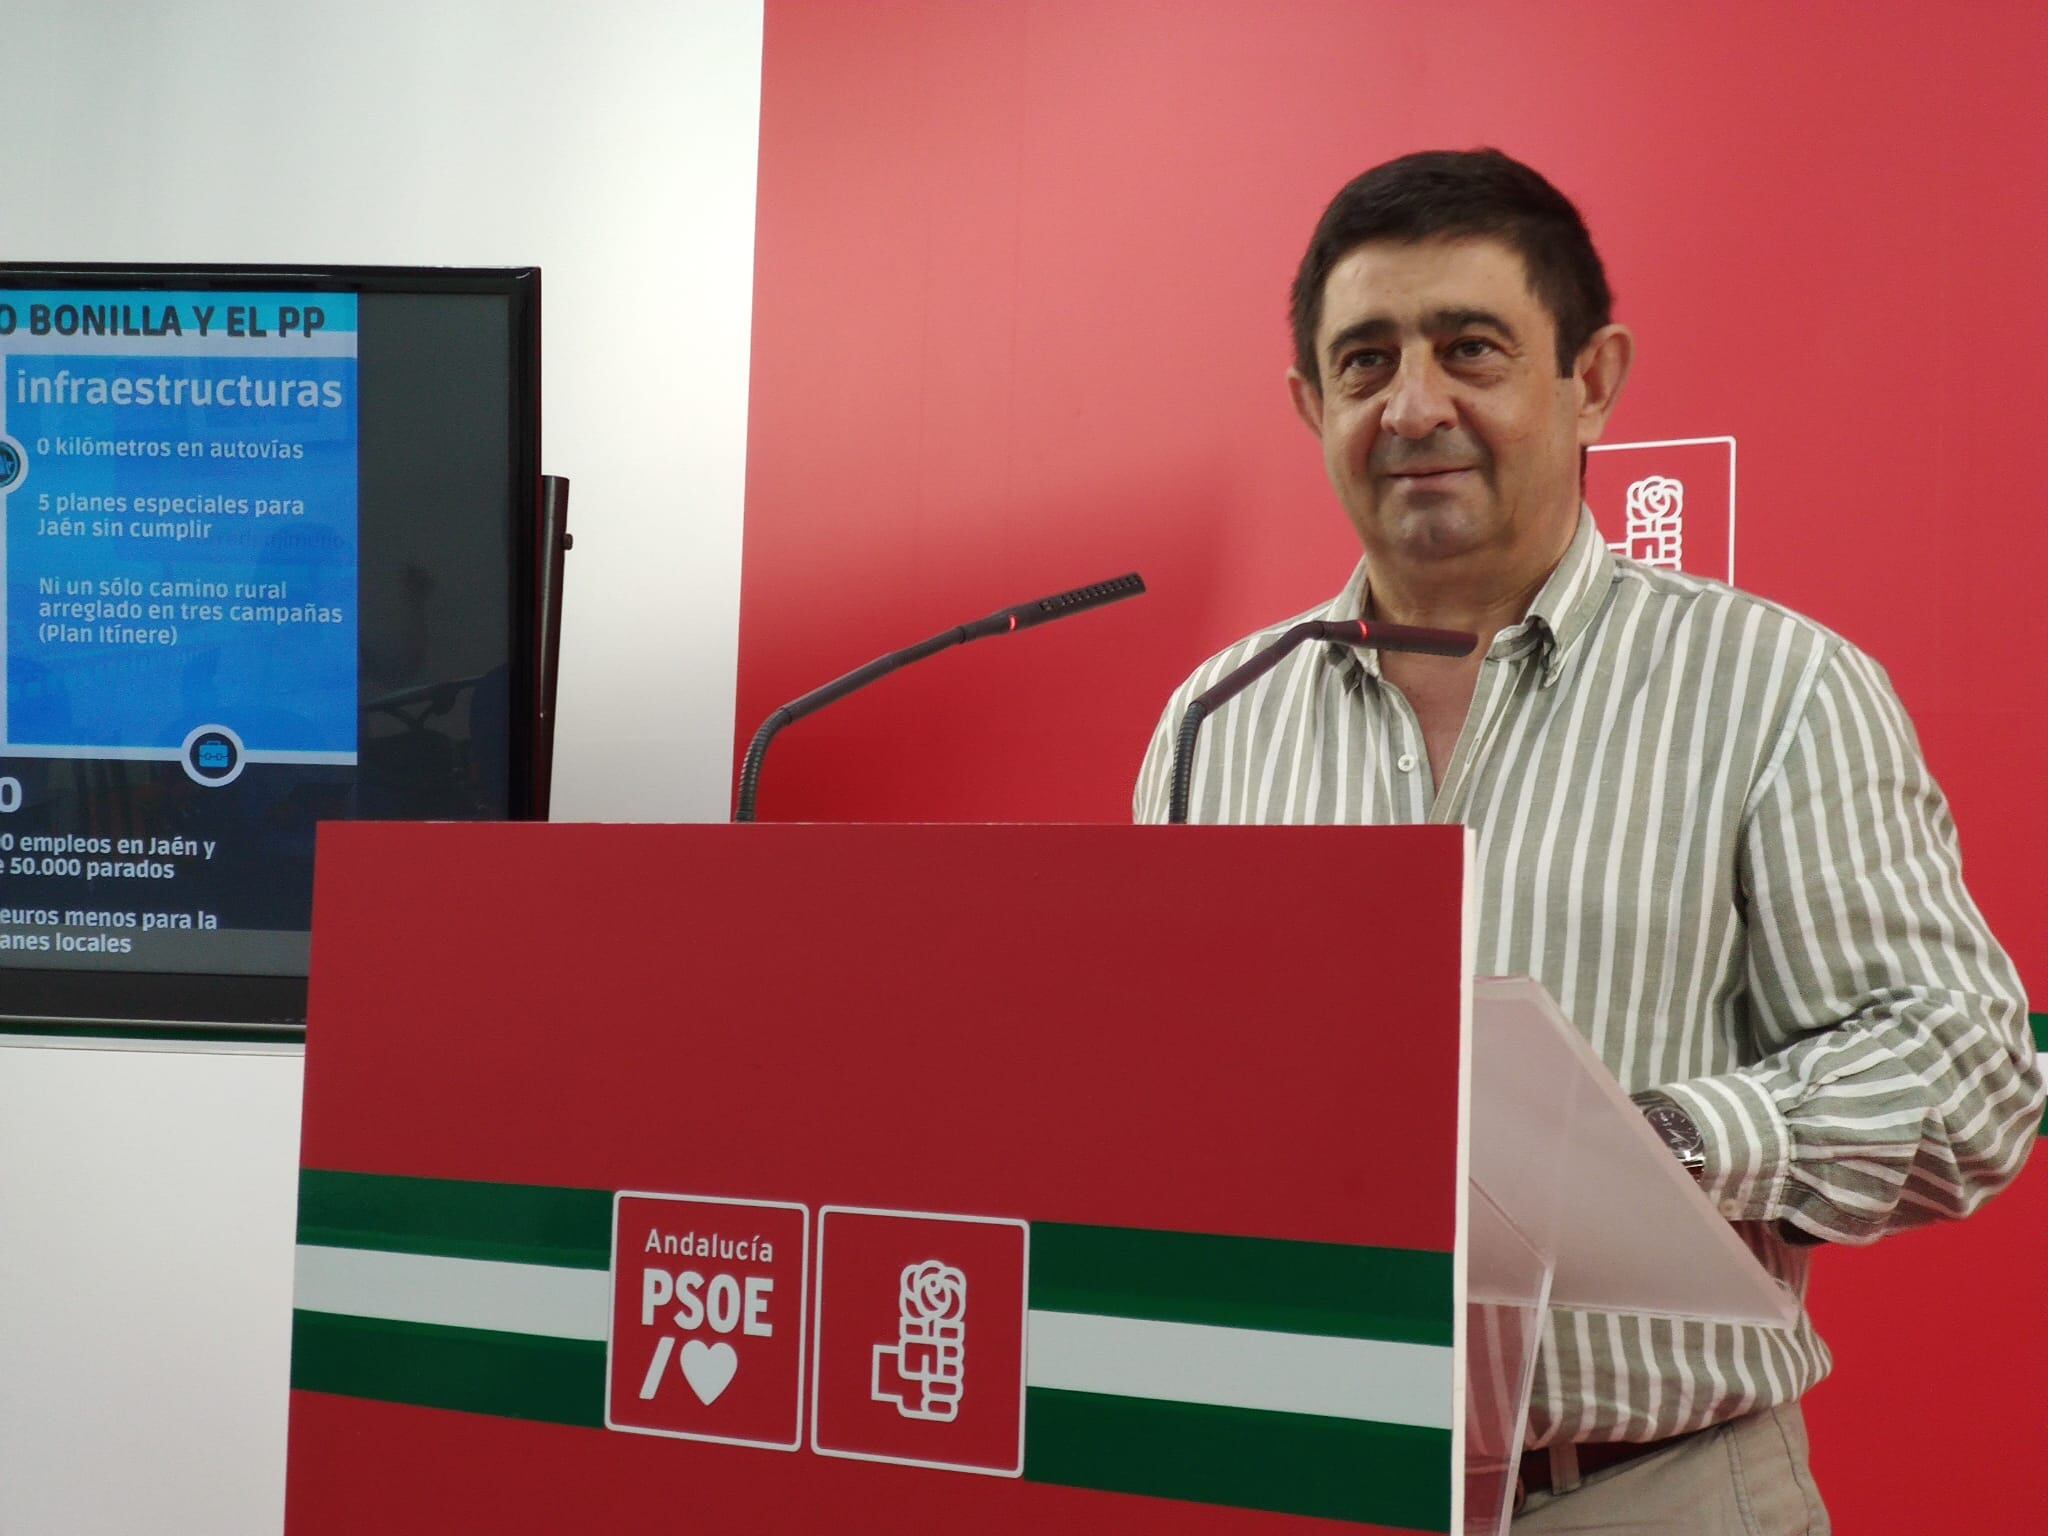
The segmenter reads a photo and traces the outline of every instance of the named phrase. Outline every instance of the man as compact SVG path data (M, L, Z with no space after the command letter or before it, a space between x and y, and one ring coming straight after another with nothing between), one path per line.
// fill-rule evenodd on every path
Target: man
M1165 820L1175 737L1187 701L1302 617L1360 618L1476 632L1478 650L1459 660L1303 646L1208 726L1192 769L1192 822L1461 822L1476 830L1479 972L1533 974L1550 990L1767 1267L1803 1296L1814 1242L1867 1243L1892 1230L1972 1211L2021 1166L2041 1116L2042 1089L2017 978L1962 886L1952 824L1883 672L1855 648L1806 619L1713 582L1652 570L1611 555L1582 504L1584 449L1599 438L1629 373L1634 337L1613 321L1603 269L1576 209L1539 174L1495 151L1414 154L1370 170L1341 191L1320 222L1295 280L1292 394L1365 555L1334 603L1250 637L1201 666L1167 706L1136 786L1137 819ZM1805 1315L1792 1333L1565 1312L1553 1316L1537 1366L1519 1531L1804 1532L1830 1528L1809 1472L1797 1400L1831 1364Z

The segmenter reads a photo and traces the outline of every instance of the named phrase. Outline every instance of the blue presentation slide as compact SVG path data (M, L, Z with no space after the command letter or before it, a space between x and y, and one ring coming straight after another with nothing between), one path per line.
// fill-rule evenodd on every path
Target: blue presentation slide
M0 668L0 756L176 760L201 784L230 783L246 762L353 764L357 729L357 303L353 294L78 291L0 294L0 508L4 508L4 668Z

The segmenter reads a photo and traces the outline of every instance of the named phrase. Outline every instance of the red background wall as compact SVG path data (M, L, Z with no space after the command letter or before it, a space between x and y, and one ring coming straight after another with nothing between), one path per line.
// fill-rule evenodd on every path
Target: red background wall
M937 659L785 734L762 782L763 819L1122 820L1144 742L1170 688L1220 644L1335 592L1357 552L1284 393L1286 284L1321 206L1357 170L1413 148L1497 144L1546 172L1581 204L1641 350L1612 440L1734 435L1740 447L1737 565L1741 583L1846 633L1889 668L1956 809L1972 888L2039 999L2048 998L2048 953L2035 877L2048 857L2042 657L2048 654L2048 547L2036 459L2048 384L2042 253L2048 246L2048 130L2037 106L2048 15L2040 6L1255 3L814 3L768 0L738 712L740 743L775 705L872 656L1003 604L1137 568L1153 594L1095 616ZM1824 1491L1848 1531L2021 1530L2048 1500L2040 1399L2048 1353L2034 1298L2048 1182L2035 1174L1969 1224L1823 1260L1813 1305L1839 1366L1808 1403Z

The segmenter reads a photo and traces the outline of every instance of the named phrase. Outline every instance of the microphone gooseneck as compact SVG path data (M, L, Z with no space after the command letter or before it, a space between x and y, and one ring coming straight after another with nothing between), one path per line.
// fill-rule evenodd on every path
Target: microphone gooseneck
M1466 656L1478 645L1476 634L1358 620L1313 620L1293 626L1188 704L1178 732L1170 787L1169 824L1186 824L1194 751L1203 720L1267 672L1302 643L1313 638L1368 649L1448 656Z
M947 630L913 646L887 654L808 693L774 711L757 730L746 752L739 778L734 822L754 822L759 779L768 747L783 728L886 675L953 646L996 635L1013 633L1145 593L1144 582L1136 572L1027 603L1016 605Z

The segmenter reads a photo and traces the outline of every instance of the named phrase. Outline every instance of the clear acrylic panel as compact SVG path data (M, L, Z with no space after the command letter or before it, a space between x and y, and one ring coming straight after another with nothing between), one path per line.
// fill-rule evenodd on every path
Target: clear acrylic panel
M1464 1536L1504 1536L1510 1521L1535 1361L1547 1308L1552 1269L1549 1263L1477 1184L1469 1184L1467 1300L1466 1304L1464 1515Z

